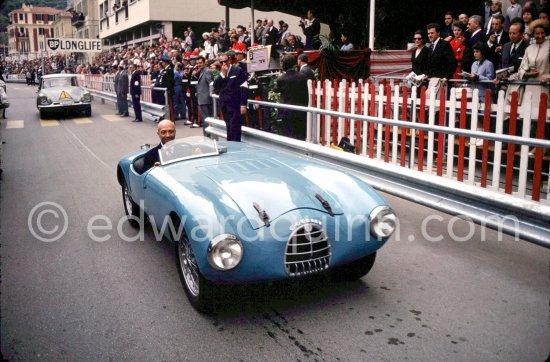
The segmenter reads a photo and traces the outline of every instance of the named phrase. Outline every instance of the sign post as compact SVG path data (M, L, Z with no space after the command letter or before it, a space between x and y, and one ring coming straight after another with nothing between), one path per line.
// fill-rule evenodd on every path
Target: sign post
M271 45L267 46L263 46L251 49L248 50L247 59L248 67L247 65L247 70L249 73L259 71L268 70L270 65Z

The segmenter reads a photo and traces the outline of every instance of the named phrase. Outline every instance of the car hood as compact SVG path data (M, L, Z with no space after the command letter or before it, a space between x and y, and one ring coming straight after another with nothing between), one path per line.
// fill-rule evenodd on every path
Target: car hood
M342 214L342 208L339 202L314 182L292 167L278 160L270 158L259 159L242 160L198 167L202 173L213 182L236 203L253 228L257 229L265 225L254 205L255 203L263 209L271 221L292 210L303 208L313 209L328 213L316 195L319 195L330 204L333 214Z
M82 92L81 88L75 87L53 87L51 88L41 89L39 93L45 95L53 100L59 100L66 99L68 100L72 98L74 100L80 100L81 96L82 96Z

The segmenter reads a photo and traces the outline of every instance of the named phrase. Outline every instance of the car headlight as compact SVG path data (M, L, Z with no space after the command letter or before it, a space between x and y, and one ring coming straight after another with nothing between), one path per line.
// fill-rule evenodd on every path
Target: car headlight
M91 102L92 100L92 95L90 93L86 92L85 94L84 92L81 98L82 101L87 102Z
M217 270L226 271L234 268L239 264L242 259L243 253L243 249L241 241L236 236L229 234L222 234L215 237L210 243L208 250L208 260L210 265Z
M378 206L369 214L370 230L371 234L380 240L388 238L392 235L396 228L397 218L394 212L390 207L386 206Z
M40 95L39 98L39 104L41 105L45 105L53 103L51 99L44 95Z

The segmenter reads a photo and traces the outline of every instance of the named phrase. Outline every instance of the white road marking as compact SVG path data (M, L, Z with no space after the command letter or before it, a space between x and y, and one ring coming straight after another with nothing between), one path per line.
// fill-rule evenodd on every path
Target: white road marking
M75 118L77 119L73 119L73 121L74 123L79 125L82 124L89 124L94 122L89 118Z
M118 122L126 120L126 118L121 117L117 115L101 115L101 117L110 122Z
M9 120L11 121L7 121L6 128L7 129L11 129L24 128L24 120Z
M55 126L59 126L59 124L60 124L58 120L45 120L41 119L40 122L42 127L48 127Z

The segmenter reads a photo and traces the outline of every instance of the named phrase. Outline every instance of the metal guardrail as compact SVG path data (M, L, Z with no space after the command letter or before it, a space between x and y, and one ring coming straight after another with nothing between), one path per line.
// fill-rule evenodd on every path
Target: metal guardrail
M7 84L8 83L26 83L26 76L23 74L4 74L4 78Z
M160 105L148 102L141 101L142 112L144 116L151 120L155 121L161 118L166 118L166 108L164 105ZM105 101L108 101L116 104L117 100L116 94L92 89L86 88L94 97L97 97ZM166 88L153 88L156 90L161 90L166 91Z
M248 103L273 108L277 108L307 112L312 114L312 118L319 114L369 122L379 123L385 125L404 127L419 130L429 131L477 138L536 147L550 148L550 140L532 139L527 139L519 136L501 135L489 132L467 130L467 129L450 128L441 126L410 122L408 121L394 120L376 117L346 113L342 112L325 110L325 109L283 104L261 101L249 100ZM312 122L312 128L309 138L315 144L319 142L316 137L315 122Z
M406 77L401 76L389 75L389 74L406 71L407 68L383 74L370 77L375 81L375 84L378 85L381 80L388 80L391 82L400 81L404 83L408 83ZM538 81L512 80L503 79L499 82L501 86L502 85L531 85L550 86L550 82L545 84ZM448 84L485 84L494 85L494 80L480 80L472 81L465 79L447 79ZM408 70L412 70L412 68L408 68Z
M550 249L550 207L539 203L534 203L492 190L477 187L454 180L405 168L379 160L331 149L315 143L318 141L310 135L317 135L314 121L308 137L313 143L292 139L246 127L242 131L242 138L245 142L275 149L289 153L294 153L313 158L354 174L368 182L377 189L450 214L467 218L481 225L513 235ZM539 147L550 148L550 141L517 137L462 129L451 129L444 127L331 111L320 109L249 100L249 103L269 107L309 112L313 114L322 114L339 117L435 132L439 132ZM212 118L206 118L209 127L204 131L213 136L226 138L225 122Z

